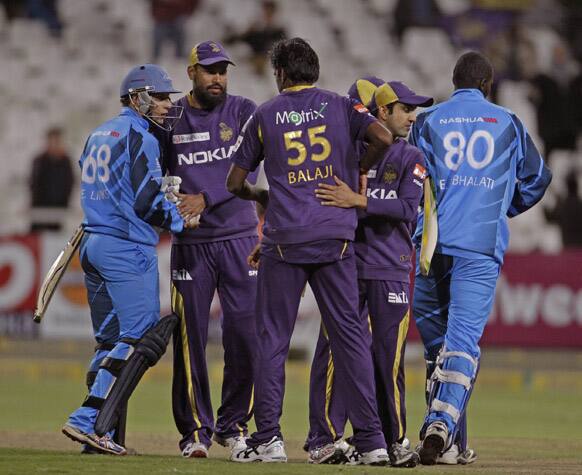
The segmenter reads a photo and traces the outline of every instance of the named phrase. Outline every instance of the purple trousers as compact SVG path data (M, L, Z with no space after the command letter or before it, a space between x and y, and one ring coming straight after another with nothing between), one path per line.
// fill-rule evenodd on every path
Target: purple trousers
M246 435L248 421L252 415L252 401L254 370L254 354L256 346L255 311L257 273L248 266L246 259L257 242L256 236L223 241L190 245L173 245L171 256L172 282L172 309L179 315L181 322L174 335L174 361L172 394L173 412L176 425L182 436L180 443L181 450L191 441L204 443L209 446L214 432L223 437ZM218 293L223 313L222 328L222 340L224 348L224 373L221 404L217 414L216 427L214 421L205 351L208 335L209 313L215 289Z
M360 313L363 319L369 320L368 348L372 350L375 374L375 389L378 411L386 444L390 446L394 442L403 440L406 432L404 361L405 344L409 323L409 283L375 280L359 280L359 291ZM349 416L346 410L346 402L349 397L335 377L336 360L330 350L327 328L322 325L312 364L310 383L310 428L305 447L307 451L330 443L343 437L345 425Z
M257 431L247 443L252 446L266 442L274 436L282 437L279 421L281 417L285 383L285 365L302 291L308 282L311 286L325 325L334 362L334 378L338 387L345 396L345 409L354 429L353 444L362 452L386 447L378 416L375 395L372 356L369 349L367 321L358 314L358 297L355 258L351 256L334 262L313 264L294 264L263 255L260 262L257 298L257 324L258 348L255 387L255 419Z

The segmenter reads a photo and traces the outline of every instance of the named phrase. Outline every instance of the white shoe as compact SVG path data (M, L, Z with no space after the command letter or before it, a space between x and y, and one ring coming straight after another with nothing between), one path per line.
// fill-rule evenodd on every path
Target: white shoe
M337 447L336 448L340 450L345 454L347 453L351 446L350 445L347 441L343 439L340 439L333 444Z
M459 448L457 444L453 444L450 449L445 452L437 458L437 464L455 465L458 464L464 465L474 463L477 459L477 455L473 449L467 448L464 452L460 453Z
M246 448L246 440L247 438L243 436L239 436L224 438L217 434L213 434L213 440L222 446L228 448L232 451L238 451L242 450Z
M354 447L350 447L350 450L345 455L347 459L346 464L349 465L362 465L385 466L390 463L387 451L383 448L376 449L365 453L361 453Z
M423 465L433 465L437 463L437 459L443 450L447 442L448 436L448 429L445 423L441 421L435 421L430 424L426 430L425 436L422 442L422 445L419 451L420 461Z
M287 456L285 452L284 441L275 436L269 442L253 447L247 447L241 450L232 451L230 460L234 462L246 463L250 462L281 463L287 462Z
M308 459L308 463L315 464L339 464L345 462L345 457L344 453L341 448L338 448L336 444L331 443L311 450L310 449Z
M186 446L182 451L182 456L186 458L208 458L208 447L202 443L196 442L189 442Z

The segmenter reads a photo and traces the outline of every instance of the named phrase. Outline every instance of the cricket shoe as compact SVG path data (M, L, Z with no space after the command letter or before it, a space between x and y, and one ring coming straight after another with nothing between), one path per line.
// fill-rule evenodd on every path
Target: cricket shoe
M396 467L408 468L412 468L417 466L419 462L419 455L414 451L410 449L410 442L406 439L401 443L396 442L392 444L388 450L389 457L391 466ZM405 446L405 441L407 443Z
M238 436L225 438L215 433L213 436L213 440L222 446L228 448L232 451L239 451L244 449L247 447L246 442L246 437L242 436Z
M315 464L337 464L344 463L346 459L345 455L343 450L333 443L331 443L324 446L309 450L308 463Z
M345 455L347 461L344 463L347 465L361 465L382 466L390 465L390 460L386 449L382 448L363 453L359 452L355 447L351 447Z
M208 458L208 448L205 444L198 442L189 442L182 451L182 456L186 458Z
M477 454L473 449L467 448L464 452L460 452L457 444L453 444L450 449L445 452L437 458L437 464L456 465L456 464L465 465L473 463L477 460Z
M437 463L437 459L443 450L447 441L448 435L448 429L445 423L440 421L435 421L430 424L426 430L424 439L423 440L419 452L420 462L424 465L433 465Z
M274 436L271 440L263 444L253 447L248 446L242 450L232 451L230 460L234 462L243 463L254 462L277 463L283 463L287 462L287 456L285 451L284 442L279 437Z
M95 434L89 434L84 432L78 428L67 423L62 427L62 433L74 441L91 446L94 449L101 453L116 455L126 455L127 453L126 449L122 446L116 443L107 435L103 436L99 436Z

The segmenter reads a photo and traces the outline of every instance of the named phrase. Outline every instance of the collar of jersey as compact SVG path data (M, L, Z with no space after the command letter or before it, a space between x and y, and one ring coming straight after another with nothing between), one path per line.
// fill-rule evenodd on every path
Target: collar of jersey
M129 107L122 107L122 110L120 115L129 117L129 118L138 122L143 128L148 129L149 127L149 122L143 117L136 112L136 111Z
M282 93L292 92L296 92L301 91L305 89L313 88L316 86L312 85L296 85L298 86L293 86L283 89Z
M474 95L484 99L484 95L483 94L479 89L471 88L465 88L463 89L459 89L453 92L452 96L450 97L454 97L458 95Z

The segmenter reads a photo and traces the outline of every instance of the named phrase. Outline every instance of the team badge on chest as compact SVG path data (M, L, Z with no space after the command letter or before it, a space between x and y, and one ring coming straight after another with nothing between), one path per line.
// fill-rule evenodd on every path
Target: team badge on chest
M392 183L397 179L398 175L398 174L395 168L391 165L387 165L384 171L383 177L383 181L388 184Z
M225 142L230 141L233 137L233 131L228 125L223 122L219 123L220 132L220 136L221 140Z

